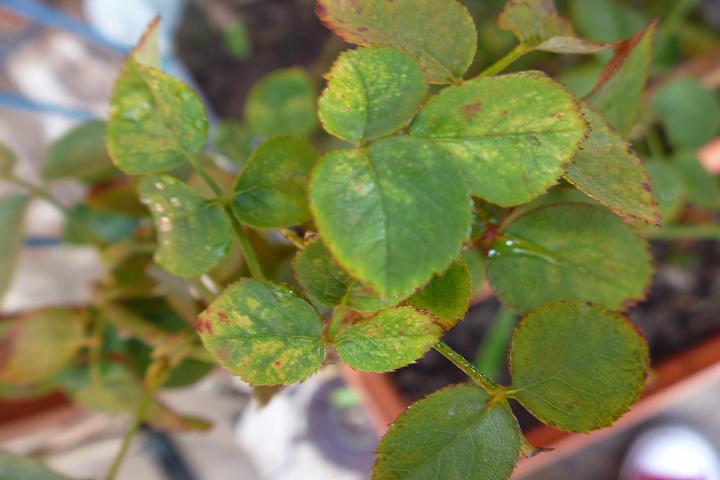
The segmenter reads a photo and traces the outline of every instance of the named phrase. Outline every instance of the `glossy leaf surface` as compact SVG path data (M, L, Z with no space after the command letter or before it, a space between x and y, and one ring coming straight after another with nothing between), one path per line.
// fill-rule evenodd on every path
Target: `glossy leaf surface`
M646 242L636 236L621 219L604 209L590 205L569 203L541 207L522 214L509 224L489 252L488 273L490 282L501 301L519 312L527 312L547 302L559 300L596 302L617 310L627 303L643 298L651 276L652 268Z
M424 138L449 151L460 163L473 194L499 205L508 206L524 203L541 194L556 182L571 159L587 130L587 124L580 113L578 102L560 85L540 72L525 72L468 81L461 86L448 87L429 101L413 122L410 132L413 136Z
M369 318L361 320L352 325L341 330L334 340L340 358L351 367L359 371L382 372L391 371L414 362L436 343L442 334L441 328L433 322L432 318L411 307L401 307L382 311Z
M158 248L155 254L155 261L172 274L184 277L198 276L213 267L225 256L232 241L232 227L229 218L219 205L208 200L180 181L170 176L146 176L137 184L141 199L148 207L154 219L158 240Z
M525 317L515 330L511 348L511 372L515 391L512 395L542 421L564 430L584 432L607 426L629 409L642 392L648 367L648 348L643 338L625 316L598 305L559 302L545 305Z
M253 385L267 385L288 384L305 379L317 370L323 362L325 349L322 337L322 322L318 313L313 307L287 287L269 282L249 279L244 279L227 288L200 316L196 328L205 346L223 367Z
M439 478L462 480L500 480L508 478L518 460L521 440L519 428L515 419L505 403L488 404L489 398L482 390L468 384L442 389L411 405L406 412L395 421L377 448L377 459L373 469L372 480L434 480Z
M466 9L456 0L448 0L441 2L434 0L398 0L390 2L383 0L368 0L360 2L344 0L317 0L317 15L326 26L347 42L365 46L380 44L401 49L417 59L430 83L448 83L453 79L461 78L472 62L476 49L477 35L473 20Z
M319 100L319 117L326 131L353 144L372 139L391 133L405 124L418 107L426 92L425 80L422 72L414 60L398 50L386 47L373 47L345 51L339 57L327 75L328 85Z
M311 170L316 160L316 153L312 145L305 141L290 137L275 137L258 146L251 156L235 183L231 205L234 214L240 221L256 228L268 228L298 225L310 218L307 196L307 186Z
M640 160L623 138L597 113L588 107L584 107L583 112L591 127L590 133L583 141L571 165L568 166L565 178L586 193L621 216L641 220L650 224L657 224L661 222L660 213L651 191L649 177Z
M447 166L453 162L442 149L428 142L406 137L392 137L371 144L366 150L339 150L325 155L315 169L310 188L311 206L320 233L326 245L333 255L350 274L372 287L384 296L405 296L431 278L432 274L443 271L460 252L461 244L470 234L470 201L460 172Z

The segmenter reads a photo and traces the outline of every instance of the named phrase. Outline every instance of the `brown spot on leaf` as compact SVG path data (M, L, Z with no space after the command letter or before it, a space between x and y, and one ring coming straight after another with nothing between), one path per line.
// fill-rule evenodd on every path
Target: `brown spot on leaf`
M475 117L482 108L483 105L482 102L476 102L464 106L462 109L463 116L468 121Z
M199 317L196 323L195 328L198 334L212 334L213 332L212 325L211 321L203 317Z

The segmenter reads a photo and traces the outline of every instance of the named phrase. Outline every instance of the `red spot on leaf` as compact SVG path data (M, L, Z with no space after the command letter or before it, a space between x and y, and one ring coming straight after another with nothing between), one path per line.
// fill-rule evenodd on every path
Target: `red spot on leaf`
M203 317L199 317L196 323L195 328L198 334L212 334L213 330L211 321Z
M463 116L468 121L475 117L482 108L483 105L482 102L476 102L464 106L462 109Z

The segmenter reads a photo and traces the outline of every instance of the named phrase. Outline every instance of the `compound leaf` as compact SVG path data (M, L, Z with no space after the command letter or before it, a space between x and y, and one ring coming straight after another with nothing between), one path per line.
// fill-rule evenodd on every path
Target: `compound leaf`
M559 84L540 72L525 72L514 74L471 80L460 86L448 87L429 101L413 122L410 132L413 136L427 139L446 149L460 162L473 194L503 206L522 204L538 196L555 183L562 174L565 166L570 162L587 130L587 125L581 114L577 101Z
M434 480L439 478L461 480L502 480L509 477L519 457L521 434L516 420L505 402L489 403L490 397L481 390L471 385L460 385L439 390L410 406L407 411L394 422L377 448L377 459L373 468L372 480Z
M380 46L347 51L342 53L328 74L328 85L319 100L319 117L326 131L353 144L372 139L391 133L405 124L418 107L426 92L425 80L422 72L413 59L401 52L392 48Z
M315 110L315 90L311 80L305 71L295 68L275 71L262 79L250 90L245 107L245 115L247 123L254 135L263 136L291 135L301 137L305 137L312 133L317 125Z
M70 362L81 347L85 334L86 312L67 308L47 308L10 319L7 325L0 333L0 349L3 353L0 363L0 381L11 384L27 385L41 382L58 372Z
M0 256L0 300L10 285L15 268L21 251L24 235L24 229L23 229L25 214L29 200L29 196L22 194L12 194L0 198L0 252L3 252Z
M593 89L585 98L588 105L596 110L604 116L612 126L624 136L628 135L638 116L643 94L643 90L649 74L649 68L652 58L652 43L656 30L656 22L652 22L646 28L616 47L614 56L601 72L600 77Z
M459 254L462 243L470 234L471 203L460 172L452 166L452 159L440 148L429 142L407 137L391 137L371 144L366 150L338 150L325 155L314 171L310 187L311 206L320 233L326 245L343 267L353 276L387 297L402 297L429 280L432 274L445 270Z
M339 266L320 239L315 239L308 243L305 248L296 255L293 265L298 281L313 301L328 306L335 306L341 304L344 298L347 306L353 310L365 312L372 312L397 303L399 298L382 299L354 279Z
M316 310L309 304L286 286L250 279L245 279L231 285L200 315L196 328L205 346L223 367L253 385L267 385L288 384L305 379L320 367L324 358L325 347L322 337L322 321Z
M623 138L609 126L606 120L592 109L584 106L583 112L591 127L589 135L584 139L572 163L567 169L565 178L578 188L621 216L642 220L647 223L658 225L661 221L661 216L651 191L649 177L640 160Z
M477 34L473 20L464 6L456 0L397 0L390 2L383 0L367 0L360 2L349 0L318 0L317 5L318 18L330 29L347 42L365 46L380 44L398 48L416 58L422 67L429 82L434 83L446 83L461 78L473 61L477 44Z
M439 340L442 330L432 319L412 307L401 307L382 311L341 330L334 340L340 358L351 367L359 371L382 372L394 370L407 365L418 359Z
M428 284L409 298L407 302L433 315L444 330L449 330L461 319L467 310L471 294L471 278L466 262L462 259L453 263L444 273L434 276Z
M587 54L600 52L610 48L610 44L594 42L577 38L569 21L559 16L553 0L508 0L498 19L498 25L501 29L511 31L523 45L533 49L558 53L579 54Z
M625 316L601 306L582 303L558 302L544 305L521 320L513 335L511 351L511 372L515 391L511 394L542 421L564 430L584 432L607 426L622 415L637 399L642 392L648 367L648 348L643 338Z
M316 153L312 145L307 141L285 136L270 139L258 146L251 156L235 183L231 206L234 214L240 221L256 228L270 228L297 225L302 223L310 218L307 196L307 185L311 171L316 159Z
M158 248L155 254L155 261L170 273L183 277L192 277L200 275L214 266L225 256L232 241L232 227L229 218L220 206L206 199L182 182L167 175L144 177L138 185L141 201L148 206L154 220L158 237Z
M650 280L652 269L646 241L635 236L632 230L618 217L599 207L578 203L543 206L523 213L509 224L494 243L488 255L488 277L501 301L519 312L527 312L549 301L588 301L602 304L614 309L620 309L625 303L642 299Z

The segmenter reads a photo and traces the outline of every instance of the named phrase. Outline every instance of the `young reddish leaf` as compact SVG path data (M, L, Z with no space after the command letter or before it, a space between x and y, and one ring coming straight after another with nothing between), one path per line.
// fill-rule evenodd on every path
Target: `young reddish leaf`
M428 312L436 318L443 329L448 330L454 326L463 316L467 310L470 299L471 289L471 279L466 262L462 259L453 263L443 274L435 275L427 285L408 299L408 303Z
M462 77L472 62L475 54L477 43L477 34L473 20L464 6L456 0L395 0L391 2L384 0L317 0L317 14L321 21L330 29L347 42L365 46L378 44L391 46L403 50L418 60L430 83L448 83Z
M291 137L285 136L271 139L258 146L251 156L235 183L231 204L234 215L242 222L256 228L271 228L298 225L310 218L307 196L307 185L316 157L315 149L309 142Z
M326 131L331 134L355 144L389 134L403 126L417 109L426 93L426 86L422 72L414 60L397 50L381 46L347 51L342 53L327 75L328 85L319 99L319 117Z
M532 49L558 53L577 54L587 54L596 53L606 50L612 46L611 44L594 42L577 38L569 21L559 16L553 0L508 0L498 19L498 25L501 29L511 31L521 43Z
M0 198L0 253L0 296L0 300L10 285L15 268L21 252L24 235L24 219L29 200L27 195L15 193Z
M402 298L429 280L432 275L446 269L459 254L461 246L470 234L471 204L462 176L447 153L430 142L405 136L379 140L363 150L338 150L324 156L314 172L310 187L311 206L317 226L325 244L342 266L354 277L372 287L383 296Z
M401 298L394 298L382 299L359 282L351 278L349 274L345 272L333 258L320 239L315 239L307 244L296 256L293 265L298 281L313 301L328 306L335 306L341 304L345 299L345 304L353 310L365 312L373 312L396 304Z
M65 178L77 178L89 183L101 182L115 176L120 173L113 165L106 152L104 138L106 122L94 120L82 124L72 129L57 141L53 143L44 156L41 168L43 178L50 180Z
M309 304L286 286L258 280L245 279L231 285L200 315L196 328L205 346L223 367L253 385L269 385L288 384L303 380L316 371L321 365L324 358L325 346L322 337L322 321L316 310Z
M541 194L561 177L565 166L570 162L587 130L587 124L580 112L579 104L562 86L540 72L524 72L516 74L470 80L459 86L448 87L430 100L417 116L410 129L411 135L429 140L450 152L460 163L473 194L502 206L510 206L525 203Z
M590 124L590 133L583 141L571 165L568 166L565 179L621 216L640 220L657 226L662 221L659 209L650 189L650 179L640 160L625 140L610 126L604 118L589 107L583 106L583 113Z
M720 102L715 93L705 88L698 80L691 78L681 78L667 83L658 90L653 101L653 105L671 145L677 149L695 149L703 146L715 137L720 131Z
M299 137L307 137L316 129L317 123L315 109L316 101L315 88L310 78L306 72L297 67L273 72L261 79L249 92L245 108L245 117L248 125L253 135L269 137L280 135L291 135Z
M512 341L510 358L513 383L511 394L543 422L564 430L585 432L607 426L628 410L641 394L648 368L648 347L641 335L625 316L601 306L581 303L556 302L544 305L522 319L515 331Z
M412 307L400 307L385 310L342 329L334 340L340 358L351 367L361 371L382 372L391 371L407 365L417 360L438 341L442 334L442 329L434 323L433 319Z
M117 167L129 174L142 174L164 172L185 163L188 155L199 151L205 144L207 133L207 120L202 103L190 88L175 78L162 72L157 68L155 48L157 22L153 22L136 48L131 52L113 88L110 116L106 131L106 145L111 158Z
M181 181L166 175L161 176L146 176L138 183L138 189L142 203L147 205L154 219L158 240L158 248L155 254L155 261L169 272L175 275L188 278L197 276L209 270L224 258L232 241L232 227L228 216L219 205L208 200Z
M600 113L624 136L628 135L637 118L642 100L643 90L648 77L650 63L652 59L652 44L657 25L655 20L643 30L628 40L620 43L615 49L615 55L605 67L592 91L585 98L588 105Z
M40 382L55 374L68 365L80 348L85 335L86 312L67 308L47 308L8 320L0 324L3 328L0 332L0 381L11 384L26 385Z
M466 480L502 480L509 477L519 457L521 438L519 427L507 403L502 401L491 403L487 394L478 388L470 385L458 385L439 390L412 405L391 426L377 448L377 459L373 468L372 480L430 480L443 479Z
M527 312L547 302L561 300L596 302L617 309L632 301L641 299L650 281L652 269L646 241L637 237L621 219L604 209L590 205L567 203L540 207L521 214L503 229L488 254L488 278L500 300L519 312Z

